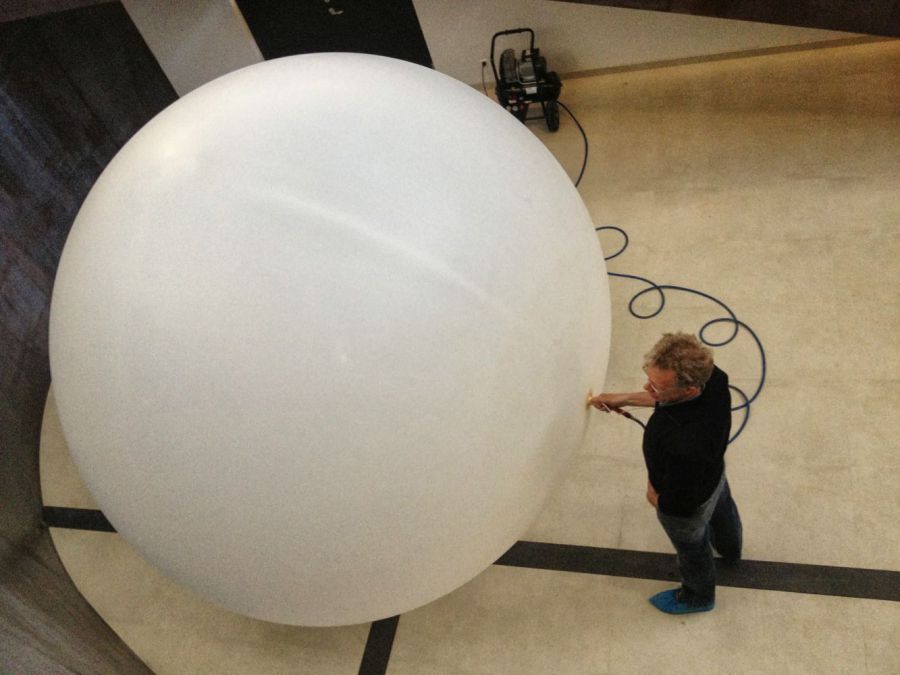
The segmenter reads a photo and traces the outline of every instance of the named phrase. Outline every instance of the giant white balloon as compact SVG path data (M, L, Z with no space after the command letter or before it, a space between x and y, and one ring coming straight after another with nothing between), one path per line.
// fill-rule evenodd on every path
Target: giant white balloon
M453 590L485 569L525 532L587 428L586 394L602 386L609 346L609 300L603 258L588 213L570 179L533 133L486 96L430 69L378 56L315 54L270 61L227 75L183 97L147 124L114 158L95 185L76 219L62 257L52 301L49 356L62 425L77 465L100 507L124 538L172 579L230 610L271 621L318 626L364 622L408 611Z

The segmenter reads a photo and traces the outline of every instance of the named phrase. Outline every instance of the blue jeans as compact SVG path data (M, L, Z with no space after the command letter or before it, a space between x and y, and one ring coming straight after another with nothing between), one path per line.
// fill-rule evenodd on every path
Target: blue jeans
M720 482L710 498L688 517L680 517L667 515L657 510L658 518L676 551L678 566L682 579L682 599L687 602L701 605L715 602L715 567L713 557L713 547L726 561L735 562L741 558L742 536L742 525L736 505L732 498L724 471Z

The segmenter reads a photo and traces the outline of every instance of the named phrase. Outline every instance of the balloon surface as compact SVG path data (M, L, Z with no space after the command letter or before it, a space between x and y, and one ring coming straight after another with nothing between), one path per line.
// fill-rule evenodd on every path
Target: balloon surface
M61 261L52 300L50 343L51 367L61 422L75 462L101 509L126 541L173 580L235 612L275 622L319 626L366 622L408 611L452 591L495 562L529 527L587 428L586 394L602 388L609 348L609 300L604 261L590 217L571 180L533 133L490 99L451 78L403 61L357 54L312 54L269 61L231 73L188 94L153 119L125 145L96 182L75 221Z

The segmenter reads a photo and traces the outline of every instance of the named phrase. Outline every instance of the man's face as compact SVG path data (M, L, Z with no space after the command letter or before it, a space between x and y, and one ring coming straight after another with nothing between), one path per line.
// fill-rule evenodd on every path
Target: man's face
M695 387L682 388L678 385L676 372L671 369L662 369L652 365L643 367L648 379L643 388L655 401L663 403L676 402L693 396L697 393Z

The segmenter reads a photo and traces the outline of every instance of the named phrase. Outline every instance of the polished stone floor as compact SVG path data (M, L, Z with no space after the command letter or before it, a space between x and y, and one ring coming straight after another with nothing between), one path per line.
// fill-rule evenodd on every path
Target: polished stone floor
M744 520L746 560L900 571L900 348L900 40L827 48L566 79L561 99L576 114L590 141L589 163L579 188L596 223L625 229L631 245L607 265L609 271L637 275L661 284L689 287L721 299L759 336L767 359L766 379L743 434L730 446L728 472ZM400 617L386 672L391 673L716 673L900 673L900 601L721 586L715 612L677 618L658 613L645 599L672 584L664 581L495 565L456 592ZM208 605L164 579L116 534L53 528L54 543L78 588L120 636L157 673L358 673L370 625L311 630L243 618ZM636 551L671 552L645 499L639 428L623 418L596 413L565 478L523 540ZM607 390L632 390L642 386L641 356L664 330L696 331L723 313L709 299L669 290L663 312L644 321L628 314L629 299L647 285L635 280L612 278L613 334ZM44 505L95 508L68 456L50 394L42 442L41 467ZM749 395L759 386L762 360L752 336L743 328L731 343L716 349L716 360ZM583 143L577 128L563 112L561 129L552 135L538 122L528 123L574 178L582 165ZM608 256L620 247L622 235L607 229L598 234ZM634 302L639 313L655 310L655 293ZM705 333L710 340L723 340L731 330L719 323Z

